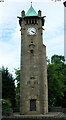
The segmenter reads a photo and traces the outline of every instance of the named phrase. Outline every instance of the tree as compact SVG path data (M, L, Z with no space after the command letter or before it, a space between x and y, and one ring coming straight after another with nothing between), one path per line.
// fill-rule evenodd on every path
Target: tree
M19 69L15 69L16 79L15 77L16 85L16 89L15 87L16 95L16 106L19 112L20 104L20 70Z
M64 63L65 59L64 56L60 55L61 56L57 55L53 55L51 58L51 63Z
M64 64L65 58L64 60L64 56L55 55L51 57L51 64L50 62L47 58L48 65L47 63L47 74L48 82L48 86L49 98L48 96L49 100L49 106L59 106L66 107L66 101L65 103L66 97L66 86L65 88L66 82L66 64ZM19 108L20 100L20 71L21 70L17 69L15 71L16 76L15 80L17 81L16 92L16 97L17 105Z
M2 70L2 98L5 99L10 100L11 104L12 104L12 108L16 107L15 106L15 85L14 80L12 76L13 75L9 73L8 68L6 68L2 67L1 72Z
M66 65L64 64L65 58L64 60L64 56L61 56L55 55L51 57L51 64L49 63L47 67L48 79L48 84L49 98L49 105L52 106L58 106L62 105L63 107L63 99L65 95L64 93L65 91L65 82L66 74L65 76L66 70Z
M8 111L12 110L10 101L3 99L1 100L2 104L3 107L2 108L3 111Z

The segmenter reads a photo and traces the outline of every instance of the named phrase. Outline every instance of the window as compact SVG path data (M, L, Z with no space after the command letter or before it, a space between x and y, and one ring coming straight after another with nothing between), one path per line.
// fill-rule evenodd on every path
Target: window
M31 24L31 18L29 21L29 24Z
M37 20L35 18L35 24L37 24Z
M38 84L38 81L34 81L34 84Z
M26 24L28 24L28 20L26 20Z
M29 86L30 82L30 81L28 81L27 83Z
M37 22L37 19L26 19L25 24L30 24L28 25L33 24L37 24L38 20Z
M30 42L33 43L33 41Z
M31 50L30 51L33 55L33 50Z
M32 20L32 24L34 24L34 20Z
M30 102L30 111L36 111L36 100L35 99L31 99Z

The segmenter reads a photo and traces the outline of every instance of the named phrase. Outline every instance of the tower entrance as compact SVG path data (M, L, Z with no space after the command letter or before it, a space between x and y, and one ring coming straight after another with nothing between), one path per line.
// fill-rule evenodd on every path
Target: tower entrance
M35 99L31 99L30 102L30 111L36 111L36 100Z

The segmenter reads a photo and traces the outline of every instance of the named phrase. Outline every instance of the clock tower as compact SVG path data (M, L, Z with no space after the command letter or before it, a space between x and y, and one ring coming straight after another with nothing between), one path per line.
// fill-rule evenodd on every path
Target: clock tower
M48 89L47 78L47 74L46 57L46 47L43 43L43 32L44 20L45 22L44 18L45 16L42 17L41 15L41 11L39 9L38 14L37 14L32 5L32 2L31 5L26 15L24 9L21 13L21 17L17 17L19 18L19 23L21 27L21 65L20 82L20 114L25 115L37 115L44 114L48 112Z

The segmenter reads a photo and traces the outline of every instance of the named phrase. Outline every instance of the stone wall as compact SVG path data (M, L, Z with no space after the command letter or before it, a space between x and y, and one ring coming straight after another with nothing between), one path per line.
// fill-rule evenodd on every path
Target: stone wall
M2 120L66 120L66 117L62 117L64 116L57 118L59 117L50 117L38 116L27 116L29 117L25 116L19 116L21 117L17 116L15 117L3 117Z
M62 112L65 113L66 113L66 108L62 108Z
M21 66L20 83L20 114L23 115L29 115L33 114L35 115L44 114L48 112L48 93L47 88L48 90L47 81L47 76L46 59L46 48L44 45L43 47L42 31L42 22L41 18L36 18L38 22L38 24L27 24L25 25L26 20L24 19L22 20L21 29ZM32 35L29 35L27 31L28 31L29 27L30 28L33 27L36 29L36 34L31 36ZM35 106L36 110L31 110L31 104L31 100L35 100L36 102L36 104L32 105L33 106ZM27 21L29 19L27 18L26 18Z
M58 107L50 107L49 110L49 112L61 112L66 113L66 108Z

